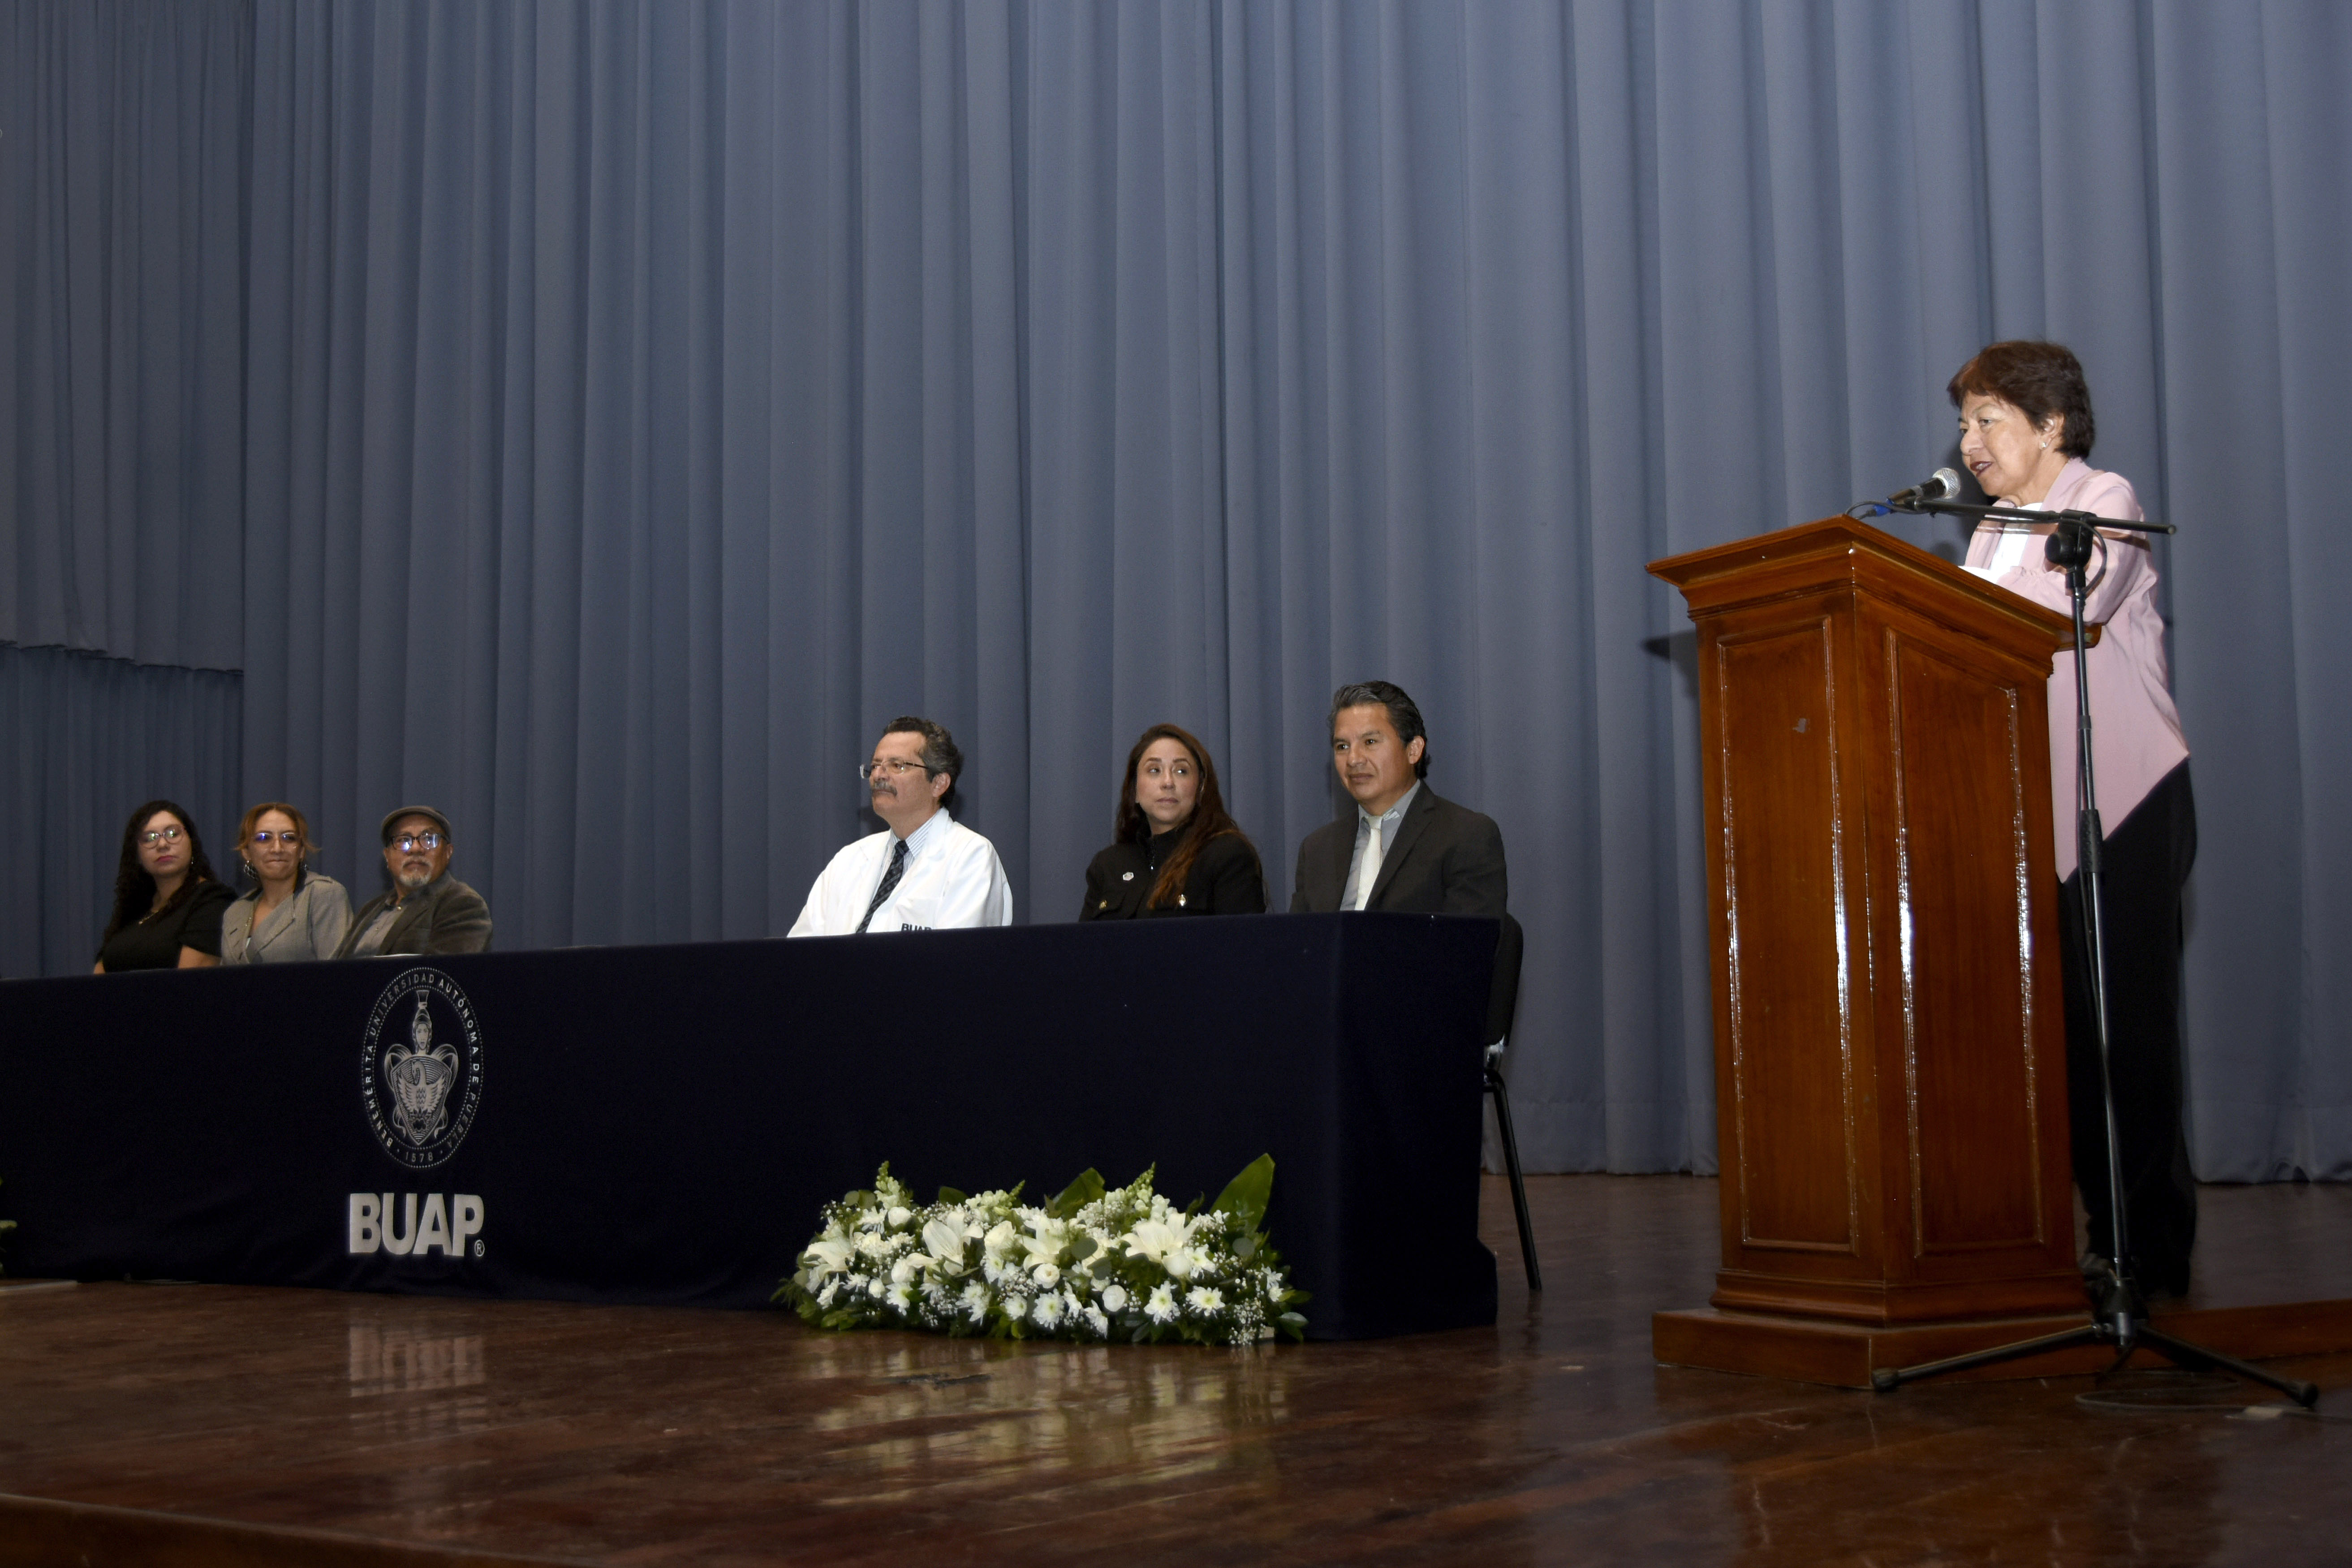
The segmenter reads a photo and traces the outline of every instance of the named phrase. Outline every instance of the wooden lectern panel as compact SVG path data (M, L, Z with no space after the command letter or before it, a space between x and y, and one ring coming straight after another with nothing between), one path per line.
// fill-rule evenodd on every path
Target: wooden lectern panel
M1713 1302L1717 1307L1885 1325L2066 1310L2082 1305L2072 1238L2046 730L2050 656L2068 639L2061 619L1865 525L1835 519L1652 565L1684 590L1699 630L1702 750L1713 919L1724 1260Z
M1725 940L1730 1067L1731 1146L1723 1156L1738 1167L1738 1231L1743 1247L1857 1254L1861 1200L1849 1022L1843 1015L1844 879L1834 819L1813 804L1836 795L1838 759L1832 741L1835 702L1832 625L1826 617L1807 616L1791 626L1717 641L1714 684L1719 713Z
M2035 1116L2041 1090L2030 1051L2035 995L2030 899L2020 887L2021 868L2030 864L2023 708L2016 686L1989 682L1931 647L1907 646L1890 629L1885 648L1894 698L1895 876L1909 927L1898 937L1908 1097L1917 1112L1907 1132L1911 1243L1916 1256L2043 1244L2053 1219L2041 1204L2042 1162ZM1980 947L1950 950L1916 941L1916 931L1978 932ZM1937 788L1938 782L1977 776L1976 764L1990 758L1995 788L1981 793ZM2034 750L2046 747L2045 731L2030 736Z

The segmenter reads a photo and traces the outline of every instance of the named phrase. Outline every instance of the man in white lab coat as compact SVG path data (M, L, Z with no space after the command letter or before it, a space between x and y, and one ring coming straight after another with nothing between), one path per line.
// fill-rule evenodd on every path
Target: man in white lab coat
M789 936L849 934L1008 924L1013 920L1013 896L1003 868L989 840L955 822L950 809L963 758L944 727L916 716L893 721L861 769L874 812L887 825L884 830L855 841L838 852L816 880Z

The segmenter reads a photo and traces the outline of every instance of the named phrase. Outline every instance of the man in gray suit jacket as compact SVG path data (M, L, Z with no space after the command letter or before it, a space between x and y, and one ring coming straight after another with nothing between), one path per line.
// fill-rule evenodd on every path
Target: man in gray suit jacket
M1430 763L1423 718L1411 698L1392 682L1376 681L1342 686L1333 697L1330 723L1333 766L1357 805L1356 812L1308 833L1299 847L1291 908L1294 913L1366 910L1501 917L1507 906L1507 871L1500 831L1489 817L1438 797L1423 782Z
M382 825L385 863L394 879L393 889L367 903L353 918L335 958L464 953L488 950L492 921L485 900L470 887L446 875L454 849L454 837L446 816L430 806L408 806L387 815Z

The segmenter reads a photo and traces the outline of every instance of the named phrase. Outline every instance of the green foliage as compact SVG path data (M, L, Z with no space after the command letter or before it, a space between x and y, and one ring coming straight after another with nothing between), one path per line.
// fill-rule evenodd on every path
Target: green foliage
M1255 1234L1261 1228L1265 1214L1270 1202L1274 1166L1271 1155L1261 1155L1230 1182L1212 1207L1235 1218L1248 1233Z
M1046 1214L1057 1219L1069 1220L1085 1205L1101 1201L1106 1193L1105 1182L1098 1171L1091 1167L1083 1172L1046 1205Z

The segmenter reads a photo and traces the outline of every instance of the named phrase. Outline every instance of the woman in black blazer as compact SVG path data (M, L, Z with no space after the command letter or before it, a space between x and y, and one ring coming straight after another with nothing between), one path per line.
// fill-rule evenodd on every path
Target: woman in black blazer
M171 801L153 800L139 807L126 825L118 869L115 905L92 973L117 973L131 970L215 966L219 963L222 916L233 895L216 879L189 815Z
M1266 903L1260 858L1223 805L1212 760L1195 737L1171 723L1148 729L1131 751L1119 796L1114 844L1101 851L1089 866L1081 921L1264 912Z

